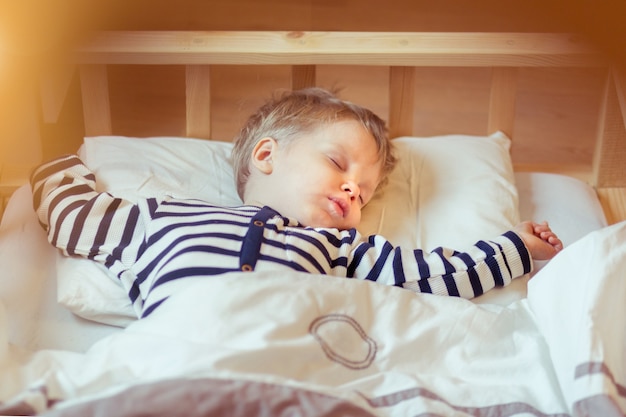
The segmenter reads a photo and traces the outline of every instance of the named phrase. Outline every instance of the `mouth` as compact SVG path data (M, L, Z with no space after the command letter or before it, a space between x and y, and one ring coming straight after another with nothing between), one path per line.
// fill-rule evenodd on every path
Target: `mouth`
M329 199L331 203L331 209L340 217L344 218L348 216L350 209L350 207L348 203L344 200L336 198L329 198Z

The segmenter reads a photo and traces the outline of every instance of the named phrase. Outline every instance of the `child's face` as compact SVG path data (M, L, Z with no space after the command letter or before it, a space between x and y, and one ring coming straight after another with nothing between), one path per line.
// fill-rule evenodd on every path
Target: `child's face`
M323 126L312 132L295 139L287 145L279 146L272 156L273 167L265 194L268 198L264 203L275 209L282 215L295 218L305 226L347 229L356 227L360 223L362 207L371 199L380 179L382 163L379 159L375 139L359 122L352 120L345 120Z

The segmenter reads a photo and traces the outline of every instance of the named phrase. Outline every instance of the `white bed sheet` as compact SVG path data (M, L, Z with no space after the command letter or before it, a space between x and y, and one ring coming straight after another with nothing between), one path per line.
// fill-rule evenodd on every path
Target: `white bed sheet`
M184 289L173 294L153 314L98 342L85 353L40 350L22 364L8 359L0 377L0 413L30 412L53 416L116 415L122 417L150 414L154 416L207 415L198 401L210 398L220 406L215 415L262 415L288 416L313 409L313 397L326 398L325 412L312 412L314 416L361 415L384 417L404 417L410 415L462 416L588 416L621 417L626 410L626 321L626 282L622 273L626 268L626 221L587 235L568 247L531 279L527 298L506 306L479 306L464 299L419 294L366 281L342 279L293 271L280 273L234 272L210 279L192 279ZM264 383L288 395L277 396L267 391L262 404L253 405ZM234 383L240 387L233 394L221 396L212 388Z
M57 349L84 352L96 341L119 330L119 328L82 319L74 315L58 304L56 299L55 250L47 242L34 214L30 208L30 187L24 186L17 191L9 202L0 227L0 300L7 323L0 328L6 330L8 339L15 350L34 351L44 349ZM519 193L521 219L548 220L567 246L593 230L606 226L606 221L599 203L592 188L578 180L555 174L531 173L517 173L515 178ZM478 298L476 302L506 305L526 296L527 279L518 279L508 287L492 291Z

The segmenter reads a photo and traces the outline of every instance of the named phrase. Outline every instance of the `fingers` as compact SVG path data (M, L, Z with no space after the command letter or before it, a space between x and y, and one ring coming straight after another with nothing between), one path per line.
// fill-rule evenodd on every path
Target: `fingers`
M548 221L544 221L540 223L534 223L532 224L534 233L538 236L543 232L550 232L551 230L549 224L546 222Z
M544 238L541 236L543 235L554 234L546 221L545 221L541 223L532 223L532 226L533 232L536 236Z
M540 223L529 221L525 221L517 225L515 229L518 233L520 233L525 243L528 247L533 258L540 260L545 260L550 259L563 249L563 243L550 227L547 221L544 221Z
M549 225L546 221L539 223L534 223L533 228L534 234L540 238L554 247L557 252L563 249L563 245L561 240L558 237L551 229Z
M563 245L561 241L556 235L552 233L548 236L547 237L541 236L542 239L554 247L557 252L563 249Z

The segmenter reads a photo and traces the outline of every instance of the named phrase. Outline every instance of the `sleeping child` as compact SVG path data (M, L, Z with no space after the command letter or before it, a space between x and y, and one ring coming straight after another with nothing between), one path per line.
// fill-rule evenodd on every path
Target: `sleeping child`
M37 167L31 178L34 207L51 243L68 256L81 256L103 264L122 283L139 317L146 317L188 280L237 271L278 270L285 268L304 272L367 280L425 293L473 298L497 286L503 286L532 270L532 259L548 260L562 249L562 243L546 223L524 222L499 236L479 241L467 248L438 248L429 253L417 248L395 247L381 235L362 236L357 231L362 209L383 184L395 161L392 145L386 134L385 123L370 110L340 99L324 89L311 88L279 95L271 99L249 118L235 140L233 158L237 189L244 204L236 207L219 207L200 200L168 198L145 198L135 203L98 191L94 174L74 155L61 157Z

